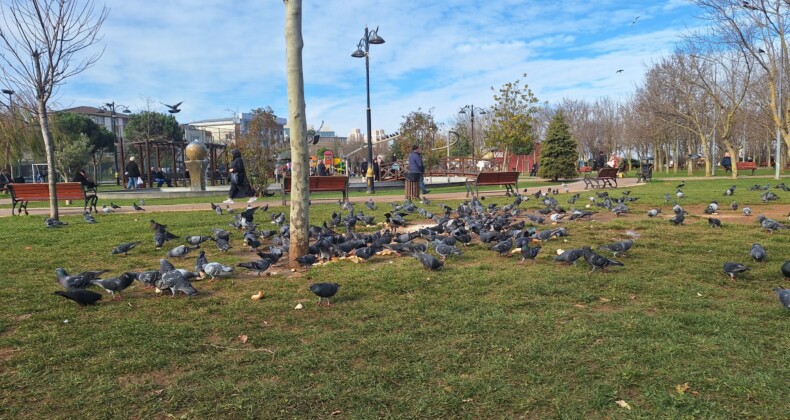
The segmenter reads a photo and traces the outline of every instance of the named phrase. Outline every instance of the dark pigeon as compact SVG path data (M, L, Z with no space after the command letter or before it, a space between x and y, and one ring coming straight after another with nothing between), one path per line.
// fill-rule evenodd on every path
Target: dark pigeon
M506 254L512 249L513 243L510 238L506 240L502 241L491 247L491 249L497 252L501 255L505 255Z
M59 291L55 291L54 294L58 295L73 301L83 306L91 305L98 301L102 298L101 294L92 291L80 289L75 289L73 290Z
M141 207L135 202L133 202L132 207L137 211L145 211L145 209Z
M583 255L585 259L593 268L591 271L594 271L598 269L604 270L607 266L624 266L624 264L617 261L611 260L596 253L592 251L590 247L583 247Z
M91 280L98 279L100 275L107 272L107 270L95 271L87 271L74 275L70 275L62 268L57 268L55 270L58 283L63 287L67 289L82 289L91 285Z
M373 257L376 253L377 252L375 248L369 247L360 247L362 248L357 248L354 252L357 257L361 258L365 261L366 261Z
M207 264L208 264L208 261L205 256L205 251L201 250L197 258L196 257L195 267L194 265L195 270L194 271L199 273L203 271L203 267Z
M112 295L113 299L117 298L114 294L118 293L118 297L120 300L120 292L126 289L135 279L135 275L127 272L120 275L120 276L112 278L92 280L91 283L103 288Z
M790 289L786 289L778 287L773 289L782 305L787 309L790 309Z
M327 306L331 306L330 298L334 296L337 292L341 284L335 283L316 283L309 286L309 288L313 293L319 297L318 304L320 306L323 299L327 299Z
M422 264L424 268L431 270L437 270L443 267L443 262L437 259L431 255L424 252L420 252L410 252L412 257L416 258Z
M673 218L668 221L676 226L681 225L683 225L685 218L685 217L683 213L677 213Z
M737 274L747 272L750 268L742 264L734 262L724 262L723 269L724 273L728 275L732 279L730 280L735 280Z
M530 248L526 243L522 245L520 252L522 258L521 263L528 259L534 263L537 256L542 247L539 246Z
M721 222L719 219L715 218L707 218L709 225L712 228L721 228Z
M264 272L271 266L272 262L267 259L261 259L256 261L238 263L237 266L247 269L256 273L256 276L260 276L260 274Z
M576 261L583 256L583 249L569 249L571 250L566 250L559 255L554 258L554 261L569 263L575 264Z
M776 230L784 229L787 227L777 222L762 215L758 216L758 220L763 228L767 230L771 233Z
M790 259L783 264L781 268L781 272L784 276L786 279L790 279Z
M170 290L173 297L180 291L190 296L198 295L197 291L180 271L176 270L170 270L163 274L161 279L155 282L155 284L158 289L162 291L166 290Z
M316 255L308 254L307 255L301 256L296 258L296 261L303 267L309 267L316 263L318 261L318 257Z

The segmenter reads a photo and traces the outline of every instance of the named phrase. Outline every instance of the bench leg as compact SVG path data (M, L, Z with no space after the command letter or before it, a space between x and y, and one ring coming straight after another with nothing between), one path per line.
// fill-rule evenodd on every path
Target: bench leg
M466 182L465 180L465 185L467 192L466 197L470 197L469 196L471 192L471 185L469 180L467 180Z
M282 206L283 204L283 207L286 203L286 193L283 188L281 191Z
M16 200L12 200L12 216L15 215L16 206L18 202ZM20 214L21 212L21 204L20 206Z

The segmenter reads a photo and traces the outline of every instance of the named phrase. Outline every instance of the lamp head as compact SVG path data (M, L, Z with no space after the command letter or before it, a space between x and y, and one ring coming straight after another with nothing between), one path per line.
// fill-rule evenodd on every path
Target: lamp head
M13 90L7 89L2 89L2 93L8 95L13 95L15 92Z
M131 114L132 113L128 108L124 108L126 109L122 110L123 113L127 114Z
M358 58L362 58L366 56L366 54L362 49L358 49L350 55L353 57Z

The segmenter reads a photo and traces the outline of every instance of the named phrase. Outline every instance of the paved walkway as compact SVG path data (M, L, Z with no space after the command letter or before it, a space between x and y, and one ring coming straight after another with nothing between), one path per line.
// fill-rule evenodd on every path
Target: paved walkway
M203 203L191 203L164 205L143 205L147 213L181 211L203 211L210 210L209 201ZM370 199L378 203L397 202L405 200L403 192L388 194L378 194L362 196L350 197L351 202L362 203ZM466 199L466 192L450 192L448 193L431 193L425 196L432 202L437 202ZM61 205L58 212L62 215L81 215L83 211L81 202L75 202L70 206ZM259 199L255 205L267 205L274 207L281 205L281 199L279 195L265 199ZM637 184L635 177L629 177L618 180L618 188L629 188L645 184ZM580 180L567 184L570 193L584 192L584 182ZM30 216L49 216L49 207L45 208L28 208ZM481 191L482 196L490 195L495 196L500 196L504 194L504 189L489 191ZM327 203L336 202L338 198L321 198L312 200L316 203ZM129 206L123 206L123 208L116 211L116 213L142 213L136 211ZM538 191L547 189L549 187L530 187L526 194L530 194ZM0 211L0 217L11 217L11 212L5 208ZM231 207L242 208L247 205L242 201L238 201ZM103 200L100 193L98 205L109 204L109 200ZM558 188L562 194L564 190L561 186L561 183L557 183L552 189ZM10 199L0 199L0 204L10 204Z

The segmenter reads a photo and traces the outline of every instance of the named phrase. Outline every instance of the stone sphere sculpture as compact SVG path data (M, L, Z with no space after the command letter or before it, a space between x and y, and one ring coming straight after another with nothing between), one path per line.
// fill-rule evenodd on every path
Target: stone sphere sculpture
M188 160L193 161L202 161L206 159L208 152L208 150L204 143L203 143L196 140L191 142L186 146L185 150L185 154Z

